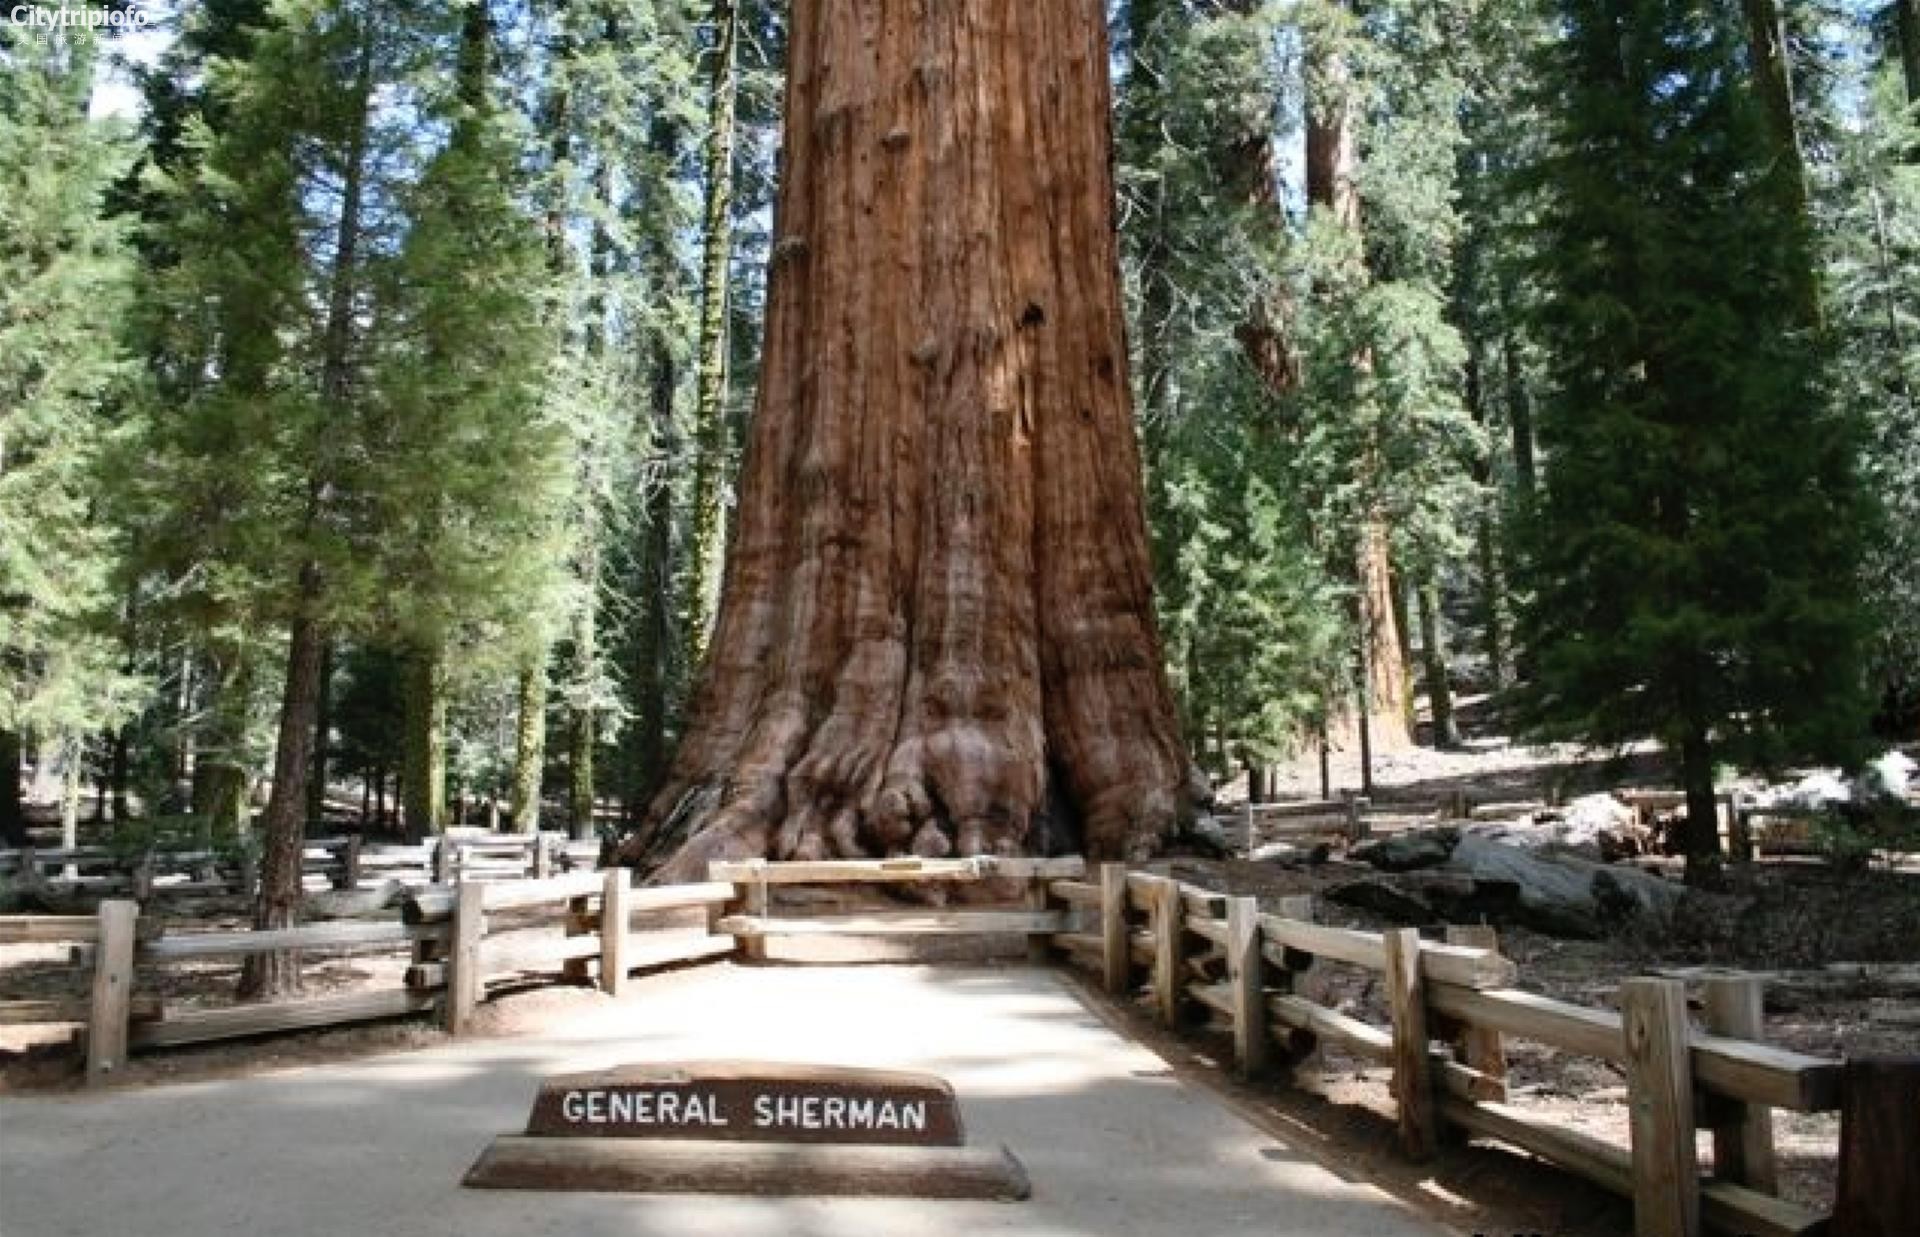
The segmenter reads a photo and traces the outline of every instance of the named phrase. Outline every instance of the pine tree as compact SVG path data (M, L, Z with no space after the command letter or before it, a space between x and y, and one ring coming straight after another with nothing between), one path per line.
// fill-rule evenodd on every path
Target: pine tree
M1532 171L1544 195L1539 276L1547 292L1538 327L1550 353L1551 394L1539 412L1547 468L1519 549L1529 592L1519 622L1535 675L1517 696L1531 734L1610 745L1655 735L1677 754L1690 812L1685 844L1691 879L1705 878L1719 852L1713 793L1715 761L1846 755L1862 734L1861 609L1852 584L1865 508L1856 472L1857 426L1825 397L1821 340L1807 328L1799 295L1810 250L1805 218L1751 205L1776 173L1765 111L1756 91L1739 14L1701 0L1561 0L1554 11L1564 31L1541 80L1549 85L1550 149Z
M405 788L409 832L416 837L444 826L449 695L477 676L518 673L529 643L525 618L563 595L572 476L566 431L551 415L541 391L556 371L552 320L546 311L548 257L540 224L525 210L514 117L496 102L497 50L489 6L479 0L461 8L457 33L440 63L453 65L450 85L436 101L450 135L405 194L407 229L400 251L383 277L387 312L374 379L380 421L365 481L375 509L380 563L396 586L383 601L384 625L410 656ZM501 650L505 664L488 666L482 651Z
M1875 636L1871 648L1872 680L1883 695L1891 720L1920 713L1920 72L1909 78L1902 56L1910 51L1920 64L1920 20L1905 28L1893 23L1863 85L1861 122L1839 140L1836 174L1826 198L1826 271L1841 359L1835 367L1838 398L1864 420L1869 430L1862 474L1887 509L1867 549L1863 587L1875 610Z
M741 15L737 0L713 0L709 47L709 103L704 160L705 206L702 236L701 305L696 404L694 409L692 506L681 612L686 664L696 668L704 658L719 591L721 563L725 548L723 496L732 450L726 408L730 275L735 185L738 41Z
M77 746L85 734L124 719L135 702L113 634L114 581L121 545L99 516L98 490L108 472L103 462L135 373L120 329L129 303L131 266L122 224L104 218L104 202L131 155L126 133L88 117L97 47L91 31L14 26L0 43L0 320L0 547L0 804L0 834L16 843L24 839L17 777L25 731L66 746L67 799L78 792Z

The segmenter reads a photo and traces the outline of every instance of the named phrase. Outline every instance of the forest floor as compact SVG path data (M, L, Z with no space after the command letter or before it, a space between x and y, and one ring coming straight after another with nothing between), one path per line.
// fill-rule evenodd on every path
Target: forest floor
M1813 991L1775 986L1767 994L1766 1039L1778 1045L1821 1056L1920 1052L1920 1004L1883 998L1869 976L1848 984L1838 968L1850 963L1920 972L1920 874L1910 867L1842 872L1816 859L1784 859L1731 868L1729 889L1717 895L1686 895L1669 929L1588 940L1561 939L1513 925L1500 927L1501 951L1517 963L1520 988L1591 1006L1610 1007L1622 979L1708 967L1834 976ZM1560 801L1607 788L1673 784L1661 753L1650 745L1603 757L1570 747L1530 748L1471 731L1464 747L1447 752L1419 746L1377 755L1372 799L1377 804L1430 803L1463 789L1480 799ZM1605 1061L1568 1055L1529 1041L1508 1041L1510 1083L1514 1101L1560 1124L1624 1145L1628 1127L1625 1072ZM1276 1101L1319 1129L1391 1121L1386 1070L1326 1047L1296 1075L1306 1090ZM1329 862L1285 864L1187 859L1173 861L1173 874L1206 887L1266 899L1316 893L1374 871L1334 855ZM1783 1196L1819 1208L1831 1206L1838 1139L1838 1115L1774 1113ZM1612 1197L1554 1174L1556 1184L1539 1192L1538 1230L1569 1235L1618 1231L1624 1213ZM1379 1025L1390 1020L1379 978L1351 967L1320 967L1310 976L1308 996ZM1318 756L1308 755L1276 767L1272 784L1275 798L1312 799L1321 794ZM1317 897L1318 917L1329 924L1373 930L1405 926L1381 914ZM1334 790L1360 785L1357 756L1336 751L1330 762ZM1245 797L1241 784L1222 789L1228 805ZM1389 1156L1380 1171L1396 1172Z

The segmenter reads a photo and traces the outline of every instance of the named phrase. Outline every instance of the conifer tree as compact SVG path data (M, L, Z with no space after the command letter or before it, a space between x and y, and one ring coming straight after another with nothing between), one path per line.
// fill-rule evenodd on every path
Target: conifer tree
M1751 204L1775 172L1765 110L1756 94L1739 13L1703 0L1559 0L1555 12L1564 32L1544 70L1551 147L1533 171L1544 192L1540 332L1549 346L1551 389L1538 423L1547 467L1520 546L1529 593L1519 619L1534 673L1517 698L1532 734L1612 745L1655 734L1676 754L1689 805L1685 843L1690 879L1706 878L1719 852L1713 793L1716 761L1847 755L1861 734L1860 605L1852 582L1865 506L1855 469L1858 427L1825 397L1821 341L1806 327L1800 296L1810 245L1805 218Z
M99 516L98 491L107 473L102 461L117 430L115 407L130 395L133 370L122 332L132 274L123 226L104 217L104 202L131 155L126 133L88 117L98 45L90 30L12 26L0 40L0 531L0 784L0 834L16 844L24 840L18 775L25 732L70 749L65 768L69 801L77 794L81 737L124 718L133 700L112 635L113 579L121 546Z
M696 668L703 660L718 597L726 536L723 499L732 451L726 412L730 267L734 213L738 43L741 16L738 0L713 0L708 48L709 100L704 159L705 194L697 387L694 414L691 511L681 613L686 664Z
M444 827L448 698L464 677L488 673L481 651L502 649L508 661L494 673L516 673L524 659L526 614L562 595L572 477L566 436L540 395L556 362L551 319L543 310L548 260L540 226L524 209L513 115L497 103L495 35L487 2L476 0L460 9L457 35L440 63L453 69L437 105L449 124L447 139L406 194L407 233L384 282L388 313L374 379L381 419L366 480L376 511L381 563L396 586L384 600L385 624L410 655L405 790L409 832L416 837Z

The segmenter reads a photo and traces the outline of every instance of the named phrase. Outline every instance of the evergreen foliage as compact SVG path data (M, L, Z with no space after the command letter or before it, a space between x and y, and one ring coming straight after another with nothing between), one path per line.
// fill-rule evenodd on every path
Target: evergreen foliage
M1805 219L1754 204L1776 174L1736 12L1691 0L1563 0L1555 10L1566 31L1541 75L1552 141L1533 171L1542 197L1538 330L1549 351L1551 387L1539 424L1548 469L1520 542L1528 592L1519 623L1533 672L1515 695L1532 733L1612 745L1655 734L1681 755L1691 804L1690 860L1718 850L1710 807L1714 762L1850 756L1863 733L1858 652L1864 617L1854 584L1865 502L1856 474L1856 421L1828 397L1824 344L1801 314L1796 292L1812 259Z
M137 377L122 329L133 286L125 226L102 213L110 190L132 156L129 136L119 124L89 119L88 104L98 44L88 30L15 27L0 45L0 731L78 738L121 721L137 700L137 685L125 676L113 632L117 567L125 546L117 528L103 517L102 492L110 483L117 438L125 437Z

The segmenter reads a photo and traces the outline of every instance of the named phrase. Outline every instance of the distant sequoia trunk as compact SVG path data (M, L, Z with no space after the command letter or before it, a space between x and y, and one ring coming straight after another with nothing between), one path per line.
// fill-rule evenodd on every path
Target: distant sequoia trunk
M926 7L893 0L858 6L799 0L793 5L782 183L777 209L764 358L715 636L671 774L622 856L673 879L699 874L709 858L981 854L1070 848L1109 858L1150 853L1184 811L1188 769L1154 623L1139 458L1131 412L1115 238L1106 28L1100 0L988 0Z

